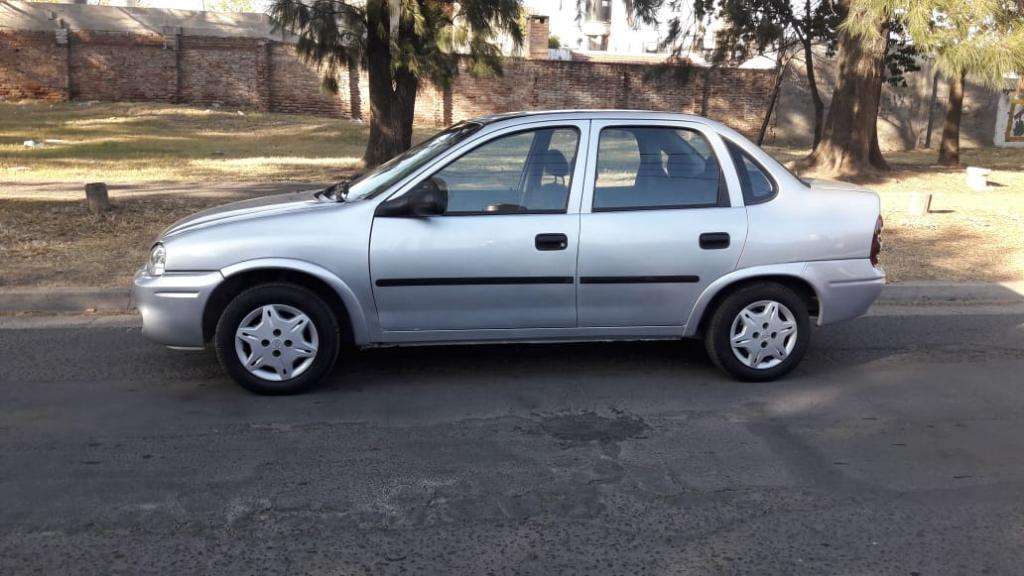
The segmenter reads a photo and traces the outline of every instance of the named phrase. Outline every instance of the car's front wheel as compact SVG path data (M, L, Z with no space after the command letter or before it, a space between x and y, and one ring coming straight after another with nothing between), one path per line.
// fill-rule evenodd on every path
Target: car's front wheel
M790 288L774 282L759 282L742 287L726 297L714 311L705 333L705 343L709 356L717 366L738 379L752 381L775 380L793 369L805 354L810 338L810 323L807 305L801 297Z
M338 321L331 309L317 294L301 286L287 283L261 284L241 292L224 309L216 327L215 346L219 361L230 376L248 390L262 394L290 394L304 391L318 382L330 372L338 356L340 338Z

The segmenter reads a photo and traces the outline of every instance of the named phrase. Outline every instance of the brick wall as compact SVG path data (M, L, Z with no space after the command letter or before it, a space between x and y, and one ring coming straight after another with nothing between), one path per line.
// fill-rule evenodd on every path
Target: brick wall
M5 100L36 99L54 101L64 100L68 98L67 73L67 44L58 44L54 33L39 31L12 31L0 29L0 101Z
M40 99L133 100L212 104L271 111L362 118L369 116L369 97L365 72L341 73L338 95L324 93L316 69L297 58L293 46L262 38L193 36L165 30L163 34L71 32L63 45L55 32L0 32L0 100ZM474 77L463 71L447 91L425 84L417 99L416 121L436 127L480 115L527 109L589 108L633 108L696 113L719 119L748 134L755 133L765 108L772 78L772 71L653 66L644 64L508 59L502 76Z
M270 92L271 108L275 111L290 113L300 113L330 116L345 116L351 108L350 99L344 89L337 96L326 93L321 88L321 80L314 70L300 61L292 45L277 43L273 43L270 49L270 63L271 75Z
M506 60L503 75L482 78L470 76L464 69L454 80L448 92L428 84L420 89L415 114L417 123L440 126L481 115L523 110L586 108L605 109L609 108L655 110L700 114L719 120L748 135L756 134L762 120L773 78L772 71L728 69L714 70L689 67L658 67L642 64L514 59ZM348 94L353 91L349 78L341 78L340 92L344 110L348 109ZM368 102L366 73L360 73L357 87L363 102ZM706 82L709 87L706 96L703 89Z
M173 101L176 93L176 64L174 51L164 49L164 39L157 35L129 35L121 33L93 33L72 34L70 45L70 97L88 100L114 100Z
M262 75L260 70L266 66L267 54L266 41L247 38L226 38L186 36L180 38L180 81L181 85L179 101L183 102L204 104L219 103L227 106L269 110L270 103L266 85L268 78L265 71Z

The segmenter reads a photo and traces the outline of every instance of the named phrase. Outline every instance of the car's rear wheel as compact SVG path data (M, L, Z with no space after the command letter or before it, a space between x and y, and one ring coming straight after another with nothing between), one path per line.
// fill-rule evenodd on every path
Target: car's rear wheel
M303 391L319 382L333 367L338 355L340 338L338 321L328 305L315 293L301 286L288 283L261 284L242 292L231 300L222 313L217 325L214 339L218 358L227 373L242 386L253 392L263 394L290 394Z
M758 282L738 289L723 299L713 313L705 333L705 345L712 360L717 366L738 379L750 381L765 381L779 378L794 368L804 356L810 339L810 324L807 303L795 292L786 286L773 282Z

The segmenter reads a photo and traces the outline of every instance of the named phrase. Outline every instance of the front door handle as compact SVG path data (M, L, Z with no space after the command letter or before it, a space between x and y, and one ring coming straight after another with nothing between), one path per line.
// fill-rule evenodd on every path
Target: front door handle
M565 234L555 233L547 233L545 234L538 234L535 238L535 245L536 249L542 251L565 250L568 244L568 239Z
M728 233L720 232L714 232L710 233L702 233L699 237L699 244L700 248L709 250L722 249L727 249L730 245L730 237Z

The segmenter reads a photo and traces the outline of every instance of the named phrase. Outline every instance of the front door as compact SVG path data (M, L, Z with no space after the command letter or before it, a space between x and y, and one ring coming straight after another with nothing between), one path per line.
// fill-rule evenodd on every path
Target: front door
M575 176L577 152L586 141L588 122L569 122L556 127L518 128L499 132L426 177L448 191L448 206L446 214L422 218L400 217L375 217L370 244L370 269L374 295L383 331L452 331L494 329L559 328L576 326L575 278L580 216L569 207L571 198L578 200L582 187Z
M735 269L745 240L747 223L745 210L737 199L730 198L728 181L736 179L731 170L722 170L729 156L719 137L696 124L595 121L592 128L590 162L581 217L578 299L579 323L580 327L683 326L697 297L710 282Z

